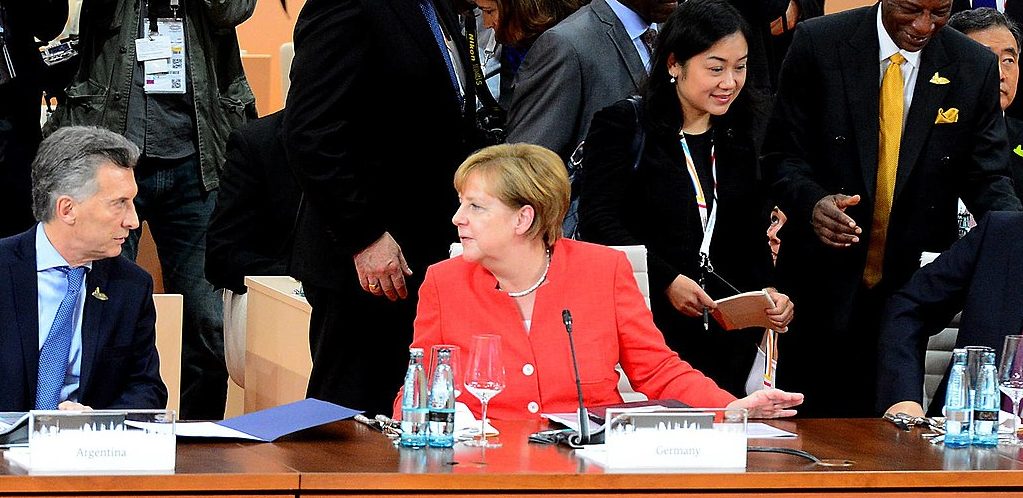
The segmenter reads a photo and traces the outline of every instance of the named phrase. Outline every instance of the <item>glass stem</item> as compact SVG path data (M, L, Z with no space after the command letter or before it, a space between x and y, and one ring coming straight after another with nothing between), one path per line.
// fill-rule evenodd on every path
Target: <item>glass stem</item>
M490 400L482 400L482 412L480 434L481 442L484 446L487 442L487 438L485 430L486 425L488 402Z
M1018 445L1020 444L1020 440L1018 434L1019 427L1018 426L1018 416L1020 405L1020 399L1014 399L1013 402L1012 424L1013 430L1012 434L1013 436L1013 442Z

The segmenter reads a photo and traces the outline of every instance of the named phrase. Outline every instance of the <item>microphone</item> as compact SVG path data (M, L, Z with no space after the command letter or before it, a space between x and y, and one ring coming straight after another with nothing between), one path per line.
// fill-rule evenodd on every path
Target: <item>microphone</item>
M579 405L578 410L578 417L579 429L578 433L570 438L569 442L574 445L584 445L590 443L589 420L589 415L584 403L579 372L577 359L572 336L573 324L571 313L567 308L562 311L562 318L569 340L572 361Z

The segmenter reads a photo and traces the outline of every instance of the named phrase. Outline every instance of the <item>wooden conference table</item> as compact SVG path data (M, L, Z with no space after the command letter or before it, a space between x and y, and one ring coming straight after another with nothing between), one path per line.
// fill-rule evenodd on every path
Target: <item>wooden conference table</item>
M526 443L527 435L541 426L531 422L494 422L504 447L485 451L460 445L453 450L411 450L395 448L384 436L351 420L307 431L273 443L179 442L175 475L116 476L27 476L0 463L0 496L192 496L196 495L273 496L481 496L551 495L596 496L646 496L689 493L695 496L724 496L766 494L786 496L890 496L1023 496L1023 453L1011 448L947 450L922 440L919 430L904 432L881 419L805 420L772 421L772 425L800 434L796 439L753 440L751 445L799 448L823 458L848 459L856 462L848 468L823 468L795 456L771 453L750 453L746 472L610 473L564 448Z

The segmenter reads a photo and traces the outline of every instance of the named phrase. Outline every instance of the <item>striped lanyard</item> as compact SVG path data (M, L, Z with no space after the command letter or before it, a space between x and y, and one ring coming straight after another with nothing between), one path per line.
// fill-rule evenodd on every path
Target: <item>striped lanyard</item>
M716 222L718 203L717 195L716 162L715 148L712 142L710 154L713 186L712 197L715 201L708 214L708 203L696 169L692 154L686 140L684 133L680 133L679 141L683 152L688 172L696 194L696 203L700 215L703 231L703 238L700 249L701 256L707 257Z

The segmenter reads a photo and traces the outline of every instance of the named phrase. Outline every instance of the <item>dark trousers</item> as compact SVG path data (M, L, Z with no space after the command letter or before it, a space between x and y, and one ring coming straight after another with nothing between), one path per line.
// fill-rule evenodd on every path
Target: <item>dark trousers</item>
M319 287L307 283L302 286L312 309L309 336L313 364L308 387L307 396L366 411L368 415L379 414L391 415L394 400L403 381L408 359L408 347L411 342L417 301L418 282L409 282L410 298L395 302L364 292L353 278L350 286L342 290Z
M0 118L0 214L0 238L22 233L34 224L35 220L31 210L31 165L40 141L38 126L28 130L7 119ZM8 103L0 103L1 106Z
M163 275L165 293L181 293L184 297L181 370L180 418L192 420L218 420L224 417L228 376L224 354L222 295L205 278L206 231L216 198L216 192L205 192L201 182L199 156L195 154L175 161L143 157L136 168L136 180L140 189L135 201L140 221L146 221L155 241ZM125 251L132 258L136 257L141 228L132 232Z
M804 393L806 401L797 409L800 417L873 417L880 414L876 411L878 346L879 330L885 301L892 291L883 281L871 290L861 285L853 301L853 308L848 326L838 330L823 324L828 322L825 310L803 309L797 312L788 332L779 338L779 363L777 371L777 386L785 390Z

